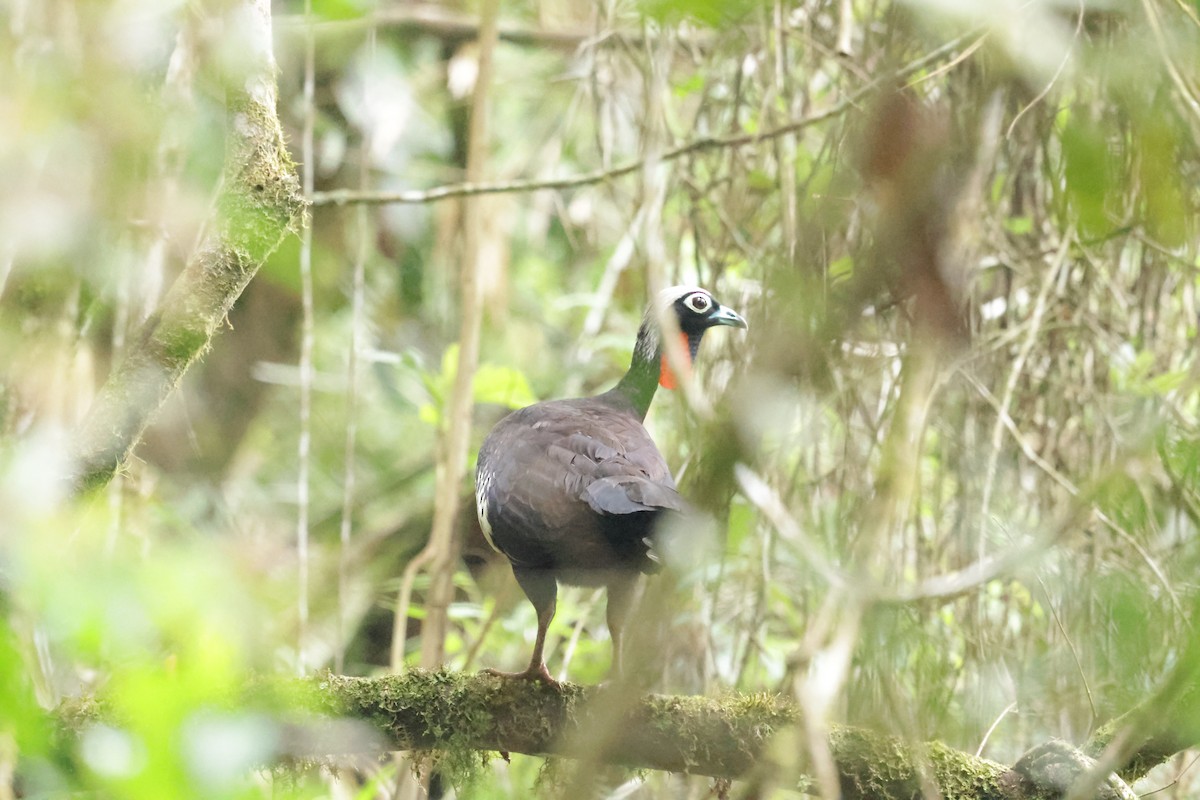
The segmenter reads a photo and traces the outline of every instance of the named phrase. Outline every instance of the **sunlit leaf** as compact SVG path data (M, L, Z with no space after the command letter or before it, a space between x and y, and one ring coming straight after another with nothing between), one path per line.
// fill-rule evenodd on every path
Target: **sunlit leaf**
M479 366L474 377L473 387L475 403L492 403L511 408L518 408L537 402L537 398L533 393L523 373L510 367L484 363Z

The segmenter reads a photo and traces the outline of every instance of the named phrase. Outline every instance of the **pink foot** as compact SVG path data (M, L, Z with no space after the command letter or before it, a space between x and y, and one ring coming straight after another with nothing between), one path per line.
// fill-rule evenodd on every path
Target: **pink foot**
M482 670L482 673L508 679L513 679L537 681L556 689L561 687L560 683L551 676L544 663L532 664L525 670L520 672L506 672L490 668Z

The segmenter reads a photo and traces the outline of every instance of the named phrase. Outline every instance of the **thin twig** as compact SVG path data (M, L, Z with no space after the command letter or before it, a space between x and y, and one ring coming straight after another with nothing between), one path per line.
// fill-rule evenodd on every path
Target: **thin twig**
M848 58L853 56L853 37L854 27L853 0L840 0L839 9L839 19L836 49L837 55Z
M1171 48L1163 28L1162 22L1152 0L1142 0L1142 4L1146 14L1147 20L1158 45L1159 53L1163 60L1170 78L1182 96L1184 104L1194 121L1200 118L1200 99L1188 82L1171 55Z
M1061 634L1064 638L1071 653L1084 688L1089 704L1091 715L1091 719L1089 723L1089 733L1091 733L1098 718L1098 714L1095 703L1093 694L1082 663L1075 645L1066 629L1054 604L1054 600L1040 575L1035 577L1043 592L1049 609Z
M1073 237L1069 232L1062 239L1054 261L1047 269L1025 330L1025 337L1012 364L1002 395L990 439L990 448L984 472L984 481L979 515L980 525L978 548L980 561L984 560L991 498L994 487L1005 426L1022 372L1036 341L1048 304L1050 293L1055 285L1058 274L1065 266Z
M413 32L452 41L476 39L479 35L479 24L476 19L450 14L440 7L400 4L350 19L315 21L312 26L318 34L329 33L342 33L367 26ZM499 26L498 39L511 44L545 49L554 48L570 52L585 48L623 41L639 42L646 36L656 36L655 32L645 33L629 32L596 34L580 30L538 28L506 23ZM287 35L306 23L303 15L283 14L278 17L281 35ZM688 42L694 46L704 46L715 38L696 32Z
M977 758L982 756L983 751L992 734L1006 716L1016 708L1017 702L1013 701L999 714L991 724L983 736L977 749L974 754Z
M483 646L488 634L509 604L509 600L516 586L515 581L506 581L500 590L493 598L490 611L484 622L480 627L473 641L468 648L465 656L462 661L460 671L465 672L470 671Z
M561 652L561 662L558 674L558 681L567 681L569 667L581 637L582 633L604 593L603 589L598 588L591 592L586 602L579 609L578 616L575 624L572 628L572 632L565 645L560 648L555 643L549 650ZM572 598L567 598L566 602L572 607L577 605Z
M909 82L906 87L910 88L924 82L935 78L953 69L970 57L980 48L988 36L987 31L977 38L957 56L938 68Z
M1011 137L1020 119L1031 109L1048 95L1055 83L1059 80L1071 57L1072 53L1071 45L1079 39L1082 29L1085 12L1082 0L1080 0L1077 12L1077 23L1072 37L1072 41L1054 74L1040 92L1027 104L1015 114L1006 132L1006 138Z
M312 225L305 225L301 234L299 262L302 302L302 326L300 362L299 422L297 492L298 629L297 668L301 676L307 671L306 646L309 611L309 482L311 439L311 412L314 372L313 359L314 333L314 292L312 270ZM305 110L302 137L302 189L305 197L312 195L314 178L315 74L315 44L310 25L305 38L305 69L303 96ZM312 0L305 0L304 16L311 22L312 14Z
M1200 754L1193 758L1184 766L1180 769L1176 777L1169 783L1156 789L1140 794L1139 797L1143 798L1148 797L1178 785L1184 773L1185 773L1200 760Z
M3 296L4 290L15 260L16 254L16 247L11 241L0 245L0 297Z
M347 621L349 586L349 561L356 481L355 469L359 380L358 355L364 344L365 265L372 242L367 208L361 205L357 210L357 248L353 267L351 332L347 356L346 423L345 435L343 492L339 536L335 662L334 670L339 673L343 672L345 651L348 644ZM369 110L377 100L372 93L374 60L376 53L376 31L372 26L368 32L366 49L368 63L363 70L363 105ZM364 189L369 185L373 122L369 117L364 121L360 145L359 174L360 187Z
M807 535L804 530L789 513L777 493L756 472L746 465L737 463L734 468L734 477L744 497L761 512L782 537L796 545L796 551L817 574L833 587L848 588L851 584L850 578L825 556L819 543Z
M613 168L596 170L581 174L559 178L451 184L426 190L409 190L386 192L364 192L353 190L332 190L307 194L313 206L356 204L422 204L450 198L502 193L523 193L544 190L563 190L596 184L644 171L647 159L641 158ZM685 156L711 149L732 148L756 144L800 131L838 116L855 107L872 92L922 69L953 51L966 37L959 37L885 77L874 81L827 108L764 132L701 138L662 152L655 156L657 163L670 162Z
M405 570L393 625L392 669L399 672L403 659L404 638L413 582L418 571L429 565L433 574L422 631L421 664L426 668L442 664L448 606L453 590L453 538L459 503L459 489L466 471L467 447L470 436L474 376L478 358L483 309L479 280L482 227L482 211L469 203L463 212L464 252L461 282L459 349L454 385L444 418L446 426L439 458L434 514L429 542ZM488 0L481 9L479 64L468 136L467 175L472 179L479 175L488 152L488 107L492 68L492 56L496 45L498 0Z
M996 411L1005 427L1025 456L1054 480L1073 497L1082 495L1081 489L1035 451L1007 413L1001 414L1000 402L974 377L964 373L980 394ZM1091 508L1091 514L1112 532L1123 540L1137 553L1159 581L1182 621L1190 625L1178 595L1162 569L1152 556L1132 534L1120 527L1113 519L1098 508Z
M796 263L798 232L798 204L796 186L797 143L794 134L779 136L775 141L778 164L779 197L781 202L780 227L785 250L785 263L789 269ZM787 61L787 34L785 3L776 1L774 9L774 79L780 98L794 96L789 83L790 70ZM843 14L849 5L849 0L844 0ZM794 110L794 106L786 111L789 115Z
M571 363L581 365L587 363L594 354L596 339L600 332L620 278L633 259L646 215L646 207L642 205L626 228L605 265L605 270L597 289L591 296L590 307L584 321ZM574 371L568 385L580 379L580 371Z

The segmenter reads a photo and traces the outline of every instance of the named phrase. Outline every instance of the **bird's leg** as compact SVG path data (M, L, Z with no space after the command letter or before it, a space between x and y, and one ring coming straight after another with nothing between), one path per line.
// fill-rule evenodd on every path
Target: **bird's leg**
M533 651L529 665L523 672L510 673L492 669L483 670L487 673L503 677L540 681L551 686L558 686L558 682L551 676L544 662L544 647L548 629L556 610L557 583L553 575L541 570L519 570L514 567L514 575L537 613L538 625Z
M613 654L611 674L614 679L620 679L623 675L624 666L623 659L623 639L624 625L627 620L634 596L637 584L636 574L618 576L607 584L607 622L612 642Z
M539 680L545 683L553 685L558 685L548 671L544 659L544 647L549 625L555 613L556 603L553 599L548 607L538 609L538 626L534 646L529 665L525 671L524 676L533 679Z

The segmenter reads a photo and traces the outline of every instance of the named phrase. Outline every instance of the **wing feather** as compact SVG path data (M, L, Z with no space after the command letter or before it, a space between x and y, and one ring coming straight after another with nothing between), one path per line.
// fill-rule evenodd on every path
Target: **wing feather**
M647 545L657 516L685 509L665 461L642 425L628 413L587 401L552 401L515 412L498 423L481 447L478 470L479 506L490 528L493 543L517 565L555 567L616 568L623 564L647 571L657 568Z

